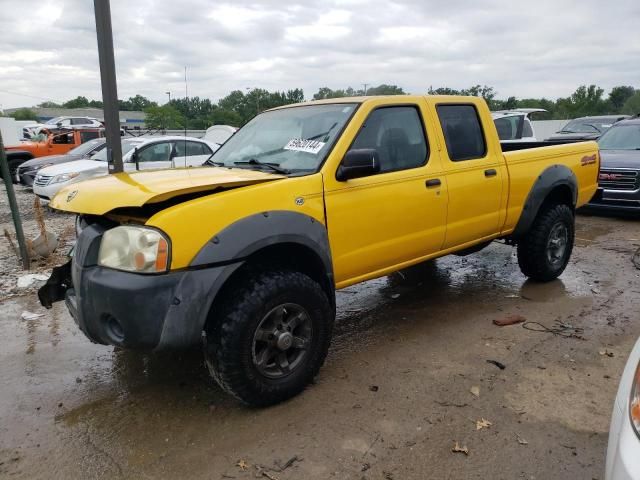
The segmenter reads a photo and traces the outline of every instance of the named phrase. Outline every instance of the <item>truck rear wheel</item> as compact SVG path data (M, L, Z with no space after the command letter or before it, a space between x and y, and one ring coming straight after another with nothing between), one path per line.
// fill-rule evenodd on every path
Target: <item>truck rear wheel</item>
M314 379L325 360L330 342L334 318L334 311L325 293L317 282L302 273L289 271L269 272L265 271L243 278L238 287L224 299L205 329L205 359L211 374L223 389L245 403L254 406L264 406L281 402L298 394Z
M562 204L549 205L539 212L531 228L524 238L519 241L517 250L519 266L523 274L534 280L546 282L556 279L565 269L570 258L574 242L575 220L573 212L569 206Z

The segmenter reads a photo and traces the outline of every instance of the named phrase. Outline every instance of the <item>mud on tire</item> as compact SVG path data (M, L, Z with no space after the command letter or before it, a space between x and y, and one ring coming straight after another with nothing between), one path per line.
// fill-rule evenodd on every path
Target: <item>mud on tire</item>
M205 359L211 375L224 390L248 405L265 406L283 401L300 393L316 376L326 357L331 338L335 312L321 286L305 274L292 271L260 271L245 275L229 289L206 326L204 346Z
M519 266L523 274L531 279L543 282L547 282L557 278L565 269L570 258L574 243L575 221L574 214L571 208L564 204L552 204L543 207L534 221L529 231L518 243L517 253Z

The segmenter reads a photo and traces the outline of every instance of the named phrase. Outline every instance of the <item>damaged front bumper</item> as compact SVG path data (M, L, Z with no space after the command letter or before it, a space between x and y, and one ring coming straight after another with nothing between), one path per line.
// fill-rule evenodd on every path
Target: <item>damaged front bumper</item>
M83 229L78 238L73 258L70 262L54 270L51 277L37 294L43 306L50 308L53 302L64 300L75 321L88 338L93 342L133 349L152 350L189 347L201 341L202 330L214 297L229 269L228 265L201 269L180 271L154 275L139 274L106 268L97 264L100 241L106 228L95 223Z

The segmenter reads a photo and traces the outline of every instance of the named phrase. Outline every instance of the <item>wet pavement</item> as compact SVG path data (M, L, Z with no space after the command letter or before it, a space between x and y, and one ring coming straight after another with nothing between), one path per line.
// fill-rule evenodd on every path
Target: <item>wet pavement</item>
M78 330L62 304L44 312L33 295L0 299L0 478L158 478L397 479L593 479L602 479L609 419L617 383L629 351L639 334L640 288L631 256L640 245L640 221L579 216L576 247L570 265L560 280L546 284L529 283L519 272L514 249L498 243L469 257L449 257L340 291L335 337L328 358L315 383L296 399L268 409L247 409L221 392L208 376L200 352L144 354L91 344ZM520 325L497 327L491 321L514 313L551 328L557 320L583 330L571 338L529 330ZM45 314L34 320L21 320L24 310ZM469 455L450 451L456 441L469 450ZM477 430L476 421L484 418L493 425ZM486 360L495 360L507 366L503 371ZM605 347L614 357L599 355ZM469 392L477 386L479 397Z

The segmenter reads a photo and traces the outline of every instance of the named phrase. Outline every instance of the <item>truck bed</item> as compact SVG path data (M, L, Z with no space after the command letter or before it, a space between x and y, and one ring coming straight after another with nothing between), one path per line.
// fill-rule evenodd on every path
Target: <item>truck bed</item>
M509 174L509 192L506 218L503 233L510 233L515 227L519 219L530 191L541 173L550 167L569 168L576 177L578 187L576 208L588 203L596 192L599 167L598 144L593 141L581 142L569 142L561 144L554 142L527 142L507 144L502 144L504 156Z

